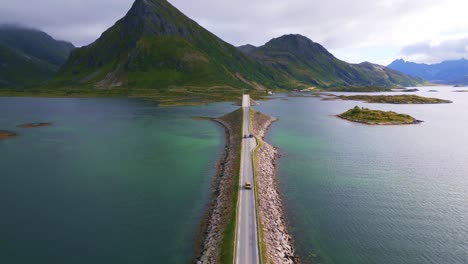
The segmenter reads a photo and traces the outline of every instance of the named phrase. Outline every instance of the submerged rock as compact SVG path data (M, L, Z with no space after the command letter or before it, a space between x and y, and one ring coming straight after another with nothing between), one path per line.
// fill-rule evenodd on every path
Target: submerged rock
M23 128L32 128L43 127L53 125L50 123L30 123L26 124L18 125L18 127Z
M17 136L17 134L12 132L1 130L0 131L0 139L5 139L12 138Z

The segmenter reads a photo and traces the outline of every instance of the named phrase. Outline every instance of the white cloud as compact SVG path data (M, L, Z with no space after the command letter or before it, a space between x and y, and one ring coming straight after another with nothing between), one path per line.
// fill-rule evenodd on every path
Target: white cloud
M225 40L235 45L248 43L260 45L275 37L289 33L300 33L348 58L352 58L353 62L369 60L387 61L396 54L390 54L385 57L375 56L380 47L385 54L389 45L402 47L423 41L442 42L468 32L468 23L465 13L468 8L468 1L464 0L332 0L325 1L319 0L228 0L199 0L195 1L179 0L169 0L172 4L205 27ZM0 22L18 22L45 30L57 38L70 40L79 45L91 43L100 33L124 15L134 0L44 0L40 1L22 0L9 1L0 0ZM365 49L373 49L373 54L367 53ZM348 55L346 51L353 51Z
M462 58L468 58L468 37L465 38L448 40L436 43L427 42L423 42L411 45L405 47L401 50L401 54L404 59L415 62L430 63L437 63L446 60L456 60Z

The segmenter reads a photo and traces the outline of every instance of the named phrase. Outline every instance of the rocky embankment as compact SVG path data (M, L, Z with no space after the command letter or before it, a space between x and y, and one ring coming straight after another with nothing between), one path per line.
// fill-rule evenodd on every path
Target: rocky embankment
M240 164L241 131L242 117L242 109L238 110L218 119L212 119L225 127L226 139L226 144L223 155L218 164L218 171L213 181L212 203L209 208L207 213L207 217L202 227L203 234L201 236L201 253L196 262L202 264L209 264L220 263L222 249L227 226L235 213L236 207L232 200L237 196L238 175Z
M260 145L256 152L256 174L260 221L263 229L263 242L265 246L268 261L266 263L282 264L299 263L299 259L295 256L295 252L292 238L289 234L286 221L284 208L276 175L276 161L279 156L278 150L263 140L268 129L277 119L267 115L252 110L252 129L254 134L261 140Z

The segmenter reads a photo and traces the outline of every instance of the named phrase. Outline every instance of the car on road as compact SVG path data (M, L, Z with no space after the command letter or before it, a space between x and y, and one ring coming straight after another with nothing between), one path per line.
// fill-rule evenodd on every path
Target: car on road
M253 135L249 135L249 138L253 138L254 136Z
M245 189L252 189L252 184L250 182L246 182L244 186Z

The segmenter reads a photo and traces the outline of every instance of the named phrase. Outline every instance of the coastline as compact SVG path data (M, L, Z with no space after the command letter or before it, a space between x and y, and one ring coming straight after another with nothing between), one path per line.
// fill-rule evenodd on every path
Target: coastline
M294 241L288 230L288 228L284 206L276 173L277 165L276 161L280 156L278 149L274 147L264 140L267 132L272 125L278 119L252 110L251 115L252 125L252 130L257 137L259 145L255 153L256 162L255 167L256 181L258 193L258 205L262 236L261 247L266 259L266 263L283 264L287 264L300 263L300 259L295 255Z
M240 130L236 133L235 127L242 124L236 118L242 117L240 109L223 117L210 119L223 127L225 131L226 143L223 154L217 164L217 171L212 182L212 197L207 207L205 215L200 224L196 248L196 258L195 263L199 264L218 263L231 263L232 259L228 248L233 248L234 244L230 244L233 237L229 235L233 217L236 218L236 210L238 186L239 163L240 153ZM251 110L251 125L253 134L257 137L259 144L254 154L255 170L255 182L257 190L257 203L261 254L265 263L280 264L289 264L300 263L300 259L296 256L293 239L289 232L286 215L278 181L276 175L276 162L280 155L277 149L264 140L266 133L277 119L273 117Z
M214 263L225 263L224 258L229 259L230 255L229 248L234 248L234 244L229 245L230 239L228 232L231 231L229 227L236 212L239 167L240 159L240 130L241 122L236 122L237 115L242 119L242 113L240 109L231 113L219 118L210 118L212 121L217 123L224 128L226 140L223 154L217 164L217 171L212 181L212 190L210 202L207 207L205 215L200 224L199 238L196 247L197 252L195 263L205 264ZM236 134L235 126L240 125Z
M370 126L392 126L411 125L415 125L420 124L425 122L420 120L415 120L414 122L408 123L401 122L399 123L389 123L391 122L383 123L375 123L358 120L356 120L344 117L340 115L334 115L337 117L343 120L350 121L348 122L358 123Z

